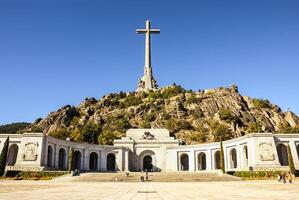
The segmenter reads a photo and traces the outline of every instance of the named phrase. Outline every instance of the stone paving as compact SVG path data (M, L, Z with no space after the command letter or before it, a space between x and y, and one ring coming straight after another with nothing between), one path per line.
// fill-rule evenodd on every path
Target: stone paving
M0 200L22 200L26 199L35 200L45 200L49 199L54 200L116 200L120 199L123 200L182 200L209 199L236 199L240 200L247 199L269 199L273 200L278 199L298 199L299 195L299 184L297 179L295 184L281 184L274 180L262 181L236 181L214 182L142 182L84 182L72 181L71 177L56 179L49 181L22 181L0 180Z

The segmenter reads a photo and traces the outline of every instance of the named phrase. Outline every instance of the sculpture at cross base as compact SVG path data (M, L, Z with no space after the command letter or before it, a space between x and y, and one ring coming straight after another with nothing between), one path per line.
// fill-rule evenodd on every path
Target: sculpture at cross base
M151 34L158 34L160 33L160 29L151 29L149 20L147 20L146 23L146 28L144 29L136 29L136 33L143 34L145 34L145 57L144 76L139 79L136 92L146 91L144 92L155 90L158 88L158 84L153 75L151 63L151 43L150 39Z

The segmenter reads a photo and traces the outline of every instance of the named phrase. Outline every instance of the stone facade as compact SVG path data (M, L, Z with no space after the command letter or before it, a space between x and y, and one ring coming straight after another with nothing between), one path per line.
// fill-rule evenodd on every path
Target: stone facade
M220 143L210 143L194 145L180 145L179 141L169 136L169 131L165 129L129 129L124 137L114 141L114 145L96 145L66 141L50 137L41 133L5 134L0 134L0 150L2 150L4 142L8 136L10 137L7 170L28 170L32 171L47 170L67 170L68 164L68 157L71 146L74 148L74 167L83 171L141 171L145 170L156 171L211 171L220 170ZM288 169L287 150L287 145L291 145L290 146L296 169L299 169L299 134L286 134L256 133L223 142L225 165L227 171L282 169Z

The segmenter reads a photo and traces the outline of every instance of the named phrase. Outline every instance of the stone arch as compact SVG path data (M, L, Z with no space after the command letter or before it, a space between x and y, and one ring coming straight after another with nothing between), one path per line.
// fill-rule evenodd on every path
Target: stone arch
M189 158L188 154L184 153L180 155L180 171L189 171Z
M237 167L237 153L235 148L231 148L233 149L230 149L230 154L229 152L230 158L230 168L232 169L236 169Z
M242 153L243 155L243 165L244 167L248 166L248 148L246 144L245 146L244 144Z
M287 150L287 146L283 144L278 144L277 147L278 158L281 165L282 166L288 166L288 157Z
M109 153L107 156L107 161L106 165L107 171L116 171L116 157L114 153Z
M8 152L7 161L7 165L10 166L14 166L17 160L18 151L19 149L17 144L12 144L9 148Z
M73 170L81 170L81 166L82 154L79 150L75 150L77 151L74 151L74 155L73 166Z
M215 152L214 155L214 167L217 171L217 169L221 169L220 160L220 151L219 150Z
M140 164L139 162L140 170L142 171L146 171L144 170L151 171L157 171L161 170L157 167L156 157L154 152L150 150L146 150L141 153L140 154L139 158Z
M65 170L66 168L66 152L64 148L60 148L58 158L58 168L61 170Z
M98 168L98 154L94 152L92 152L91 154L90 152L89 165L89 169L93 171L96 171Z
M206 154L203 152L202 152L197 155L198 165L198 170L206 170Z
M47 151L47 166L48 168L52 168L53 166L53 149L51 145L49 145Z

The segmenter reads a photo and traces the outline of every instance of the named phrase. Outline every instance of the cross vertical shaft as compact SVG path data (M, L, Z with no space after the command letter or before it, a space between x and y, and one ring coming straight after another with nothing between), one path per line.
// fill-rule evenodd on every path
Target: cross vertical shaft
M160 33L160 29L151 29L150 22L148 19L146 22L146 28L144 29L136 29L136 32L140 34L145 34L145 60L144 71L144 75L140 80L138 84L138 88L137 91L147 91L152 90L157 88L157 85L152 73L151 58L151 34L158 34Z

